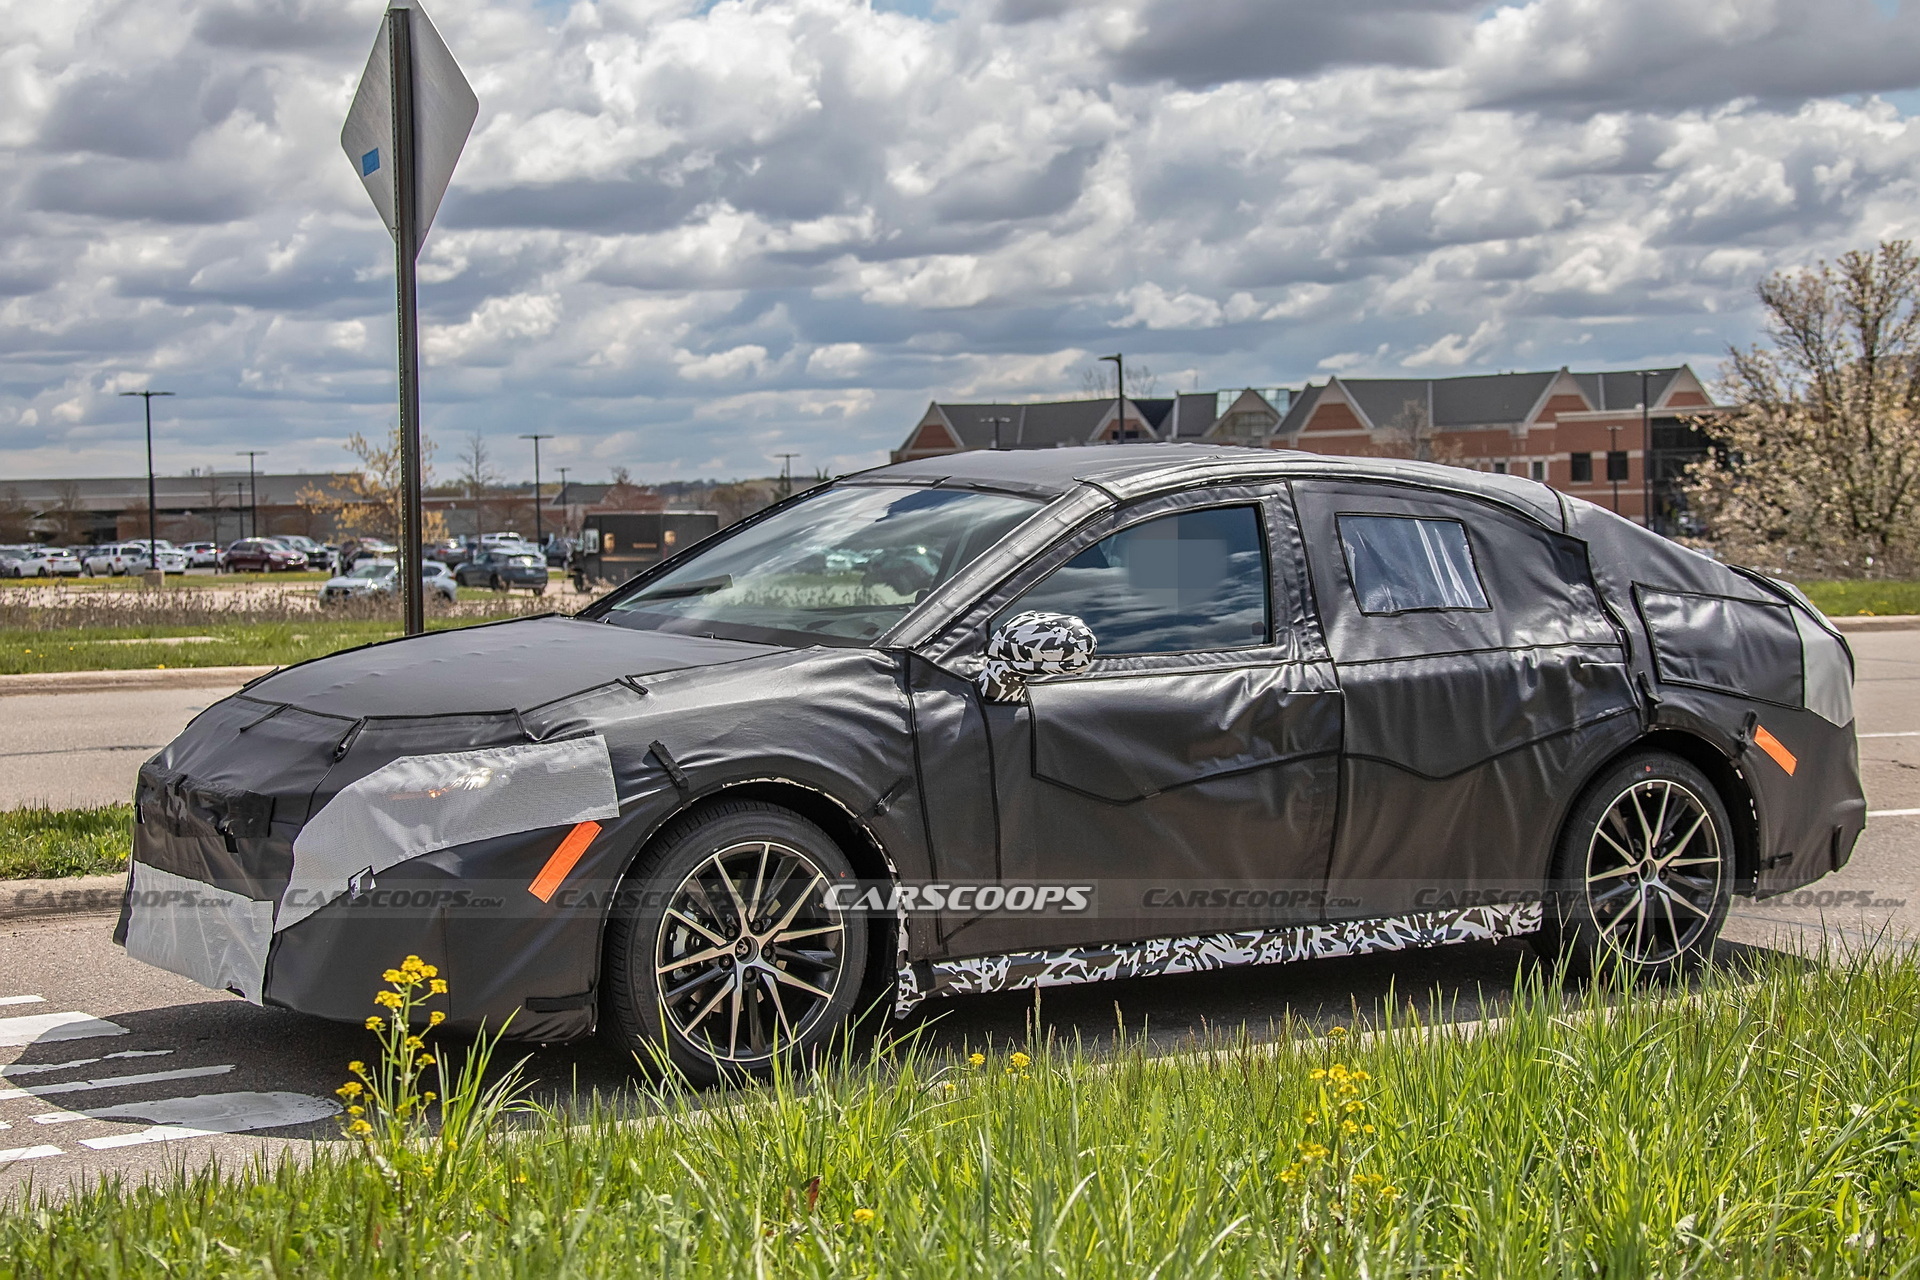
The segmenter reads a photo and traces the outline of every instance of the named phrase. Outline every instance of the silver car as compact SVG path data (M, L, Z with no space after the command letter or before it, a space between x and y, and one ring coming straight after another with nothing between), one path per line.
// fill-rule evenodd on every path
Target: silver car
M320 598L323 604L341 603L355 599L396 595L399 578L399 566L394 560L363 560L347 573L332 578L320 588ZM429 561L423 565L423 585L428 601L438 600L451 606L457 599L457 586L447 567L439 562Z

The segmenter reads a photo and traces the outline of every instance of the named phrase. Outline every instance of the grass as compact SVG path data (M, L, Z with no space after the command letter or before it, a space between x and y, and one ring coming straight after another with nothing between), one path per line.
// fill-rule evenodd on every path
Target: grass
M399 625L383 620L330 620L322 617L306 621L234 623L216 626L132 626L103 629L39 631L0 628L0 674L176 667L285 665L403 634ZM471 619L428 618L428 630L442 630L470 624ZM210 641L164 644L165 637L211 637Z
M94 808L53 810L39 807L0 811L0 879L49 878L106 874L124 870L130 852L133 806L124 803Z
M321 1145L309 1161L175 1175L149 1186L109 1181L59 1200L31 1199L0 1219L0 1274L154 1276L1064 1276L1672 1277L1911 1276L1920 1268L1920 974L1914 955L1883 952L1816 966L1770 954L1750 974L1713 974L1694 997L1574 995L1522 982L1509 1017L1474 1034L1314 1036L1298 1025L1278 1051L1237 1039L1204 1056L1157 1060L1137 1039L1101 1056L1042 1040L1017 1057L1000 1047L973 1063L903 1049L690 1109L664 1089L652 1098L662 1117L635 1122L607 1108L513 1132L475 1133L404 1164L357 1142Z
M1920 615L1920 581L1892 580L1825 580L1796 583L1818 607L1830 617L1867 615Z

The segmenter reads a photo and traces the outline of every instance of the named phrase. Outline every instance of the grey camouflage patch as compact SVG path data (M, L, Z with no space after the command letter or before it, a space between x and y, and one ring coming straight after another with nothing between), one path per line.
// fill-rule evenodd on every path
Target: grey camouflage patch
M1387 918L1220 933L1050 951L1036 951L934 962L923 966L931 982L926 988L912 966L902 964L896 983L895 1014L899 1017L927 998L1078 984L1132 977L1165 975L1501 939L1535 932L1542 926L1543 907L1538 903L1492 905Z

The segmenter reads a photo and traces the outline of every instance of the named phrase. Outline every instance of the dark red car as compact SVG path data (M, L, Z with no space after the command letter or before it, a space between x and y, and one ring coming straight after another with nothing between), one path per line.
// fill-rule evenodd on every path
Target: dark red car
M304 553L270 538L247 538L232 543L220 557L220 568L228 572L268 572L305 570L308 566L308 558Z

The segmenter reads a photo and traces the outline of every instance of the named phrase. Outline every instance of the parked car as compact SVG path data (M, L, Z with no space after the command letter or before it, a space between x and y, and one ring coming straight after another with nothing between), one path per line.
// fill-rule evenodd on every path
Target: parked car
M109 544L94 548L83 564L87 576L105 575L112 576L146 572L156 567L164 573L185 573L186 557L167 543L157 543L155 552L151 555L144 541Z
M340 603L353 599L396 595L400 581L398 563L391 560L365 560L346 574L334 577L322 586L319 593L322 603ZM428 603L436 601L449 605L457 601L457 584L444 564L428 560L423 567L423 586Z
M244 538L231 543L221 556L219 567L226 572L256 572L265 573L304 570L308 567L308 559L304 553L273 538Z
M78 576L82 573L82 564L70 549L56 547L39 548L40 557L44 564L48 574L55 577Z
M141 771L125 938L130 955L267 1004L358 1022L384 967L410 952L440 967L459 995L448 1022L552 1043L604 1029L629 1051L658 1047L690 1078L712 1080L815 1055L856 1011L961 995L1524 936L1572 968L1666 977L1708 955L1734 895L1771 896L1843 867L1864 825L1847 642L1792 585L1705 559L1595 505L1521 478L1421 462L1159 444L953 454L848 476L753 516L655 566L581 612L434 633L335 654L271 674L206 711Z
M487 586L497 591L506 591L516 587L527 587L537 595L545 592L550 577L544 557L537 548L515 544L502 544L482 549L474 558L461 563L453 572L459 586Z
M310 567L320 567L329 563L329 554L325 545L310 537L303 535L283 535L272 535L275 540L300 552L306 556Z
M332 569L337 574L346 573L362 560L385 559L398 559L399 548L382 540L372 538L362 539L349 538L343 541L334 554Z
M424 559L452 568L470 557L470 553L467 543L460 539L450 538L442 541L426 544L423 549Z
M15 578L47 576L44 559L37 550L25 547L7 546L0 548L0 576Z
M193 541L181 545L180 550L186 555L188 568L220 568L220 550L219 544L209 541Z
M549 535L544 545L545 558L549 567L564 570L569 566L574 546L573 540L557 535Z

